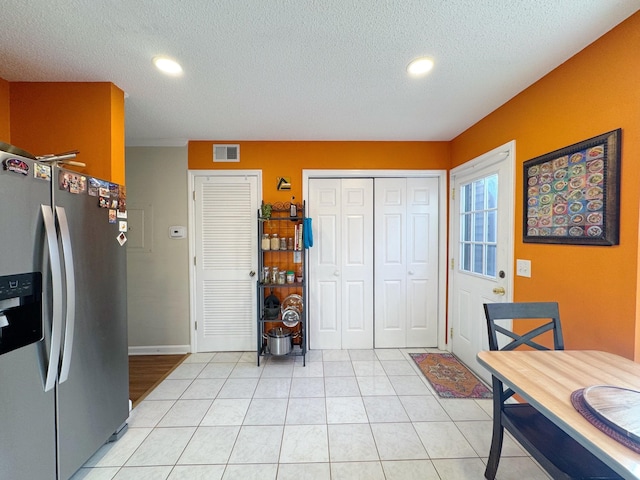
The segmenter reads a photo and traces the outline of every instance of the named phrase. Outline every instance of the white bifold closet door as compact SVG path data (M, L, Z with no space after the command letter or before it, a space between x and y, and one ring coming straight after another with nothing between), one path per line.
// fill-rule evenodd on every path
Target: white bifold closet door
M366 349L373 347L373 179L329 179L310 179L309 215L313 223L314 246L309 250L309 324L311 349Z
M375 178L375 348L404 347L437 347L438 304L438 178Z
M431 177L386 178L309 179L309 215L313 220L314 247L309 250L309 315L310 349L358 349L375 348L436 347L438 332L438 179Z

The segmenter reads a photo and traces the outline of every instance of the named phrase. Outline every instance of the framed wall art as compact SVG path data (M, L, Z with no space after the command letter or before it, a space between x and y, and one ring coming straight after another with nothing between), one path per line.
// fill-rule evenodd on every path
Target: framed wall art
M617 129L524 162L524 208L523 239L525 243L576 244L610 246L619 244L620 151L621 129Z

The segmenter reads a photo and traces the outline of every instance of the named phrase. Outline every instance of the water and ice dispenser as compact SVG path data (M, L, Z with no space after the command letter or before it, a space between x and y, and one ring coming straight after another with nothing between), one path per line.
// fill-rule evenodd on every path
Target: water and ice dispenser
M40 341L43 337L42 298L42 276L40 272L32 272L20 274L0 276L0 355L30 344Z

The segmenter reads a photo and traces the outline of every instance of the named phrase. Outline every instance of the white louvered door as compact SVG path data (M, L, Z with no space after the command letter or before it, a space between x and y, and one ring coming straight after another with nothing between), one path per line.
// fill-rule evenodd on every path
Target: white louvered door
M254 176L197 176L195 180L195 284L196 352L219 351L250 351L256 349L256 310L257 228L256 215L257 207L258 179Z

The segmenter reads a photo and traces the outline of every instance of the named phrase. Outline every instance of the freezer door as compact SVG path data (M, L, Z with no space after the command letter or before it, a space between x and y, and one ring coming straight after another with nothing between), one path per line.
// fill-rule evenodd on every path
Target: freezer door
M54 199L62 243L69 241L73 252L75 289L68 298L75 306L75 322L72 345L65 339L61 366L69 362L68 377L61 373L61 382L58 387L59 458L61 478L68 479L128 418L128 357L126 299L126 249L117 242L118 224L109 223L109 209L99 207L99 199L84 192L72 193L58 189L58 174L54 173ZM64 238L65 223L68 227L69 238Z
M55 415L54 392L44 392L44 377L46 366L45 342L41 341L15 350L0 356L0 477L18 480L49 480L55 477L56 468L55 445ZM24 159L29 169L27 176L0 167L0 246L0 276L32 272L42 272L44 281L48 284L47 266L43 263L45 253L42 246L44 239L41 214L41 204L49 205L49 181L33 177L33 162ZM14 157L1 153L0 162ZM47 331L48 318L43 329ZM45 297L45 306L49 303Z
M54 395L53 391L45 393L40 369L37 360L41 343L36 343L0 356L0 477L15 480L46 480L55 479L56 469L55 440L55 420Z

